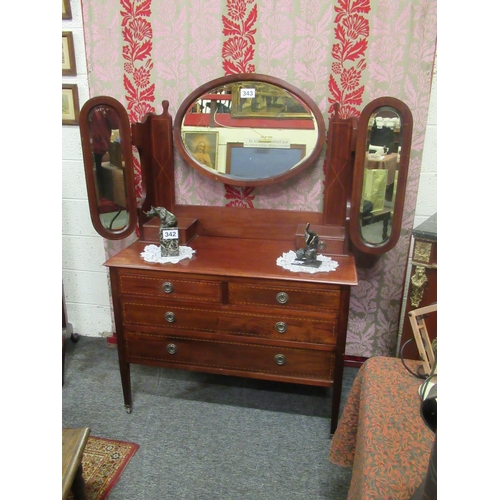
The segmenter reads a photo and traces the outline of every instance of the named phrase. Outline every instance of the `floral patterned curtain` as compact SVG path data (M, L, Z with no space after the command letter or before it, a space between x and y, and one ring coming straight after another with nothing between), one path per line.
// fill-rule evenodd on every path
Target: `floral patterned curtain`
M148 112L161 112L161 102L168 99L170 113L174 116L183 99L193 90L205 82L224 75L253 72L272 75L287 81L306 92L319 106L327 123L335 102L339 102L341 117L358 116L365 105L376 97L387 95L399 98L410 107L415 119L407 194L405 201L402 235L396 247L381 258L373 268L358 269L360 284L352 289L346 352L354 356L392 355L396 344L404 277L416 202L436 42L437 16L437 0L241 0L82 0L90 95L110 95L121 101L128 111L131 122L138 122ZM293 210L322 210L323 156L306 172L280 185L252 188L228 187L200 175L175 155L176 197L178 203L256 208L283 208ZM128 240L124 242L106 242L108 256L130 244ZM139 200L143 191L139 179L140 166L136 156L136 195Z

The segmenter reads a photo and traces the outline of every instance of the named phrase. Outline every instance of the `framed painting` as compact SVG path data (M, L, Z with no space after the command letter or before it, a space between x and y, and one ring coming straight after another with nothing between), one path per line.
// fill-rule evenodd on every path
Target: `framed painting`
M72 14L71 9L70 0L62 0L62 19L64 20L68 20L72 19Z
M191 156L202 165L215 170L218 170L218 132L207 132L204 131L200 132L184 132L184 142Z
M74 45L73 40L73 36L72 32L62 32L62 76L77 76L75 57Z
M62 84L62 125L79 125L79 111L78 88L76 84Z
M297 97L278 87L264 82L241 82L233 85L231 115L234 118L299 118L310 118L311 114L305 104L300 101Z

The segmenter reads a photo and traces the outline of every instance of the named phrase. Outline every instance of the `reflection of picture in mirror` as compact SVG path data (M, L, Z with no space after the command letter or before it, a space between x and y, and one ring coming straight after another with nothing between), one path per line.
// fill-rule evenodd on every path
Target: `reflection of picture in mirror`
M306 105L302 103L299 99L288 92L280 88L270 84L262 82L251 82L247 83L240 83L234 84L232 94L233 103L231 110L232 117L259 117L282 118L310 118L311 115ZM253 97L244 97L245 92L249 93Z
M216 170L218 169L218 132L184 132L184 142L189 152L198 163L206 167Z

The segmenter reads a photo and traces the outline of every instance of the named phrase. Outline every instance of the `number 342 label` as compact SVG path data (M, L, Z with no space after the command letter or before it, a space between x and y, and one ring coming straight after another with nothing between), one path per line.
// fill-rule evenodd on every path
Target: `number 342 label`
M163 239L166 240L178 239L178 229L171 229L167 230L163 230Z

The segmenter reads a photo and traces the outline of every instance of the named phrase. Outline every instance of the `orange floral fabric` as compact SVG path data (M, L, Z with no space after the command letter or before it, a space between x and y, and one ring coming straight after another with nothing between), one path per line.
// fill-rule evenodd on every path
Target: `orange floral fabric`
M414 492L426 475L435 434L425 424L420 414L420 400L417 389L423 380L415 377L408 372L399 358L375 357L369 359L364 363L355 379L336 431L332 439L330 449L330 461L341 466L351 466L353 470L348 500L375 499L407 500ZM419 361L405 361L411 371L416 371Z

